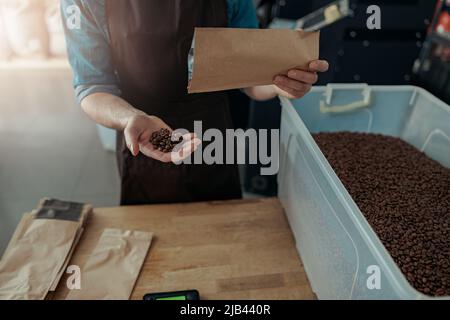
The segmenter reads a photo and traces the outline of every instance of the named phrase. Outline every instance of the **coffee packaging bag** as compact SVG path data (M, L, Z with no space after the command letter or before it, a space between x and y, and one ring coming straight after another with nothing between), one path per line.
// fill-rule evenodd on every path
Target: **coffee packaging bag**
M79 226L77 222L53 219L51 220L34 218L26 228L21 229L15 242L8 247L7 251L0 262L0 299L27 299L40 300L44 299L58 273L62 267L74 240Z
M307 32L299 30L277 29L250 29L228 28L195 28L194 44L190 54L189 63L192 67L192 78L188 87L188 93L216 91L272 84L275 75L286 74L292 68L308 69L309 62L319 58L319 32Z
M52 199L42 199L35 210L24 215L14 233L0 262L0 299L43 300L48 292L56 287L81 235L84 225L92 210L91 205L63 201Z
M152 233L147 232L115 229L105 229L102 234L96 247L90 255L85 265L81 270L81 288L71 290L65 299L69 300L127 300L130 296L140 272L142 266L144 262L152 240Z

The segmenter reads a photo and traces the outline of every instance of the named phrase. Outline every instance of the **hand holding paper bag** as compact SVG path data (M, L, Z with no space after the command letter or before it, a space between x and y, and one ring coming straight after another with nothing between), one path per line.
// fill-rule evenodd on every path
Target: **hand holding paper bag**
M310 91L311 87L317 82L318 78L317 72L326 72L329 66L327 61L321 60L315 60L309 63L309 69L306 71L299 69L292 69L288 71L287 75L279 75L274 78L275 90L276 94L286 97L290 99L295 99L300 98Z
M295 83L296 77L292 73L298 72L300 79L307 78L305 82L306 86L313 84L317 80L316 71L325 71L328 67L327 62L317 61L319 53L319 33L296 30L266 29L268 30L248 29L206 28L197 28L195 32L195 56L193 68L193 76L188 91L191 93L223 90L267 85L275 83L279 88L289 94L291 89L306 90L307 88L301 88L302 82ZM312 68L314 63L318 65L316 69ZM278 78L277 75L285 75Z

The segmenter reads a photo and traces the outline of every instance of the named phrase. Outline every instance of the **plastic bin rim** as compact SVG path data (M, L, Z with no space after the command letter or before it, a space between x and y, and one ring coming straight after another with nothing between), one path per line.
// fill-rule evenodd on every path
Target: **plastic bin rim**
M362 89L362 86L367 86L373 91L396 91L394 92L403 91L413 91L413 98L419 93L436 104L439 107L446 111L450 112L448 108L450 106L443 101L438 98L425 89L421 87L413 85L369 85L366 83L328 83L327 85L317 86L313 86L310 92L325 92L328 87L334 88L338 90L353 90Z

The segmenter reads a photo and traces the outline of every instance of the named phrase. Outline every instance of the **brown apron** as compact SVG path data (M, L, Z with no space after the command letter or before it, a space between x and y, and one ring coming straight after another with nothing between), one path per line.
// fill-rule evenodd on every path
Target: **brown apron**
M194 27L223 27L227 25L227 5L225 0L106 0L106 6L112 54L124 99L134 106L150 115L158 116L174 129L181 128L193 131L195 120L201 120L203 129L216 128L223 132L232 125L229 109L227 92L187 95L187 59L193 36ZM238 169L236 165L183 164L179 165L163 163L140 154L134 158L126 147L123 134L119 131L117 141L117 156L121 182L121 205L232 199L241 197Z

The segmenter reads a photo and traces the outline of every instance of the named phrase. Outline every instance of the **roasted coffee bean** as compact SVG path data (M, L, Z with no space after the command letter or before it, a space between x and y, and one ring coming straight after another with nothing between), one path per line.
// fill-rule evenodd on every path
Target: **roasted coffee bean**
M386 248L411 284L418 290L425 294L435 296L450 296L450 170L441 165L402 140L397 138L375 134L337 132L335 133L320 133L313 136L330 164Z
M179 139L175 141L172 141L172 134L168 129L162 128L161 129L152 133L150 141L152 143L156 150L166 153L172 152L175 146L181 142L182 142L182 138Z

